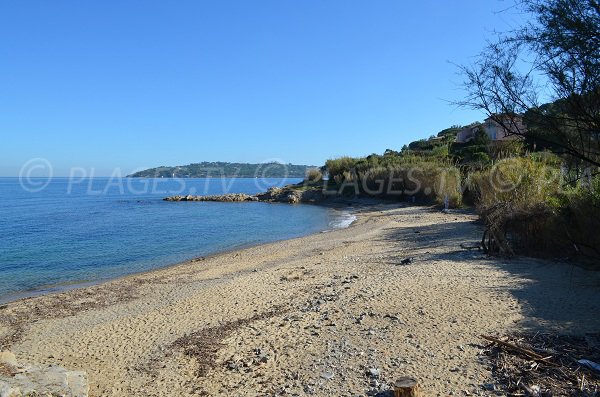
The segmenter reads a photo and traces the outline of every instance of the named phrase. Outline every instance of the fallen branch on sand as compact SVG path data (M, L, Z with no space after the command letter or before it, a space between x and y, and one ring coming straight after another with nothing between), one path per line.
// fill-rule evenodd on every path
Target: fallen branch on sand
M519 346L514 344L509 343L493 337L484 335L480 335L482 338L497 344L497 345L522 354L534 360L538 360L542 361L547 360L547 357L545 358L533 351Z
M599 334L588 334L584 336L572 336L538 333L532 334L520 334L501 339L489 336L481 335L482 339L493 342L483 350L491 359L492 373L495 379L495 386L508 395L554 396L598 397L600 388L600 374L589 368L582 363L589 361L600 362L600 351L595 342Z

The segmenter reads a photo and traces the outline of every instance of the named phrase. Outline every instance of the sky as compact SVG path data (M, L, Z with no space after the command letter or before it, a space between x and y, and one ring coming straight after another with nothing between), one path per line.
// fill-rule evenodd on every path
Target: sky
M515 28L526 17L511 10L512 0L428 0L412 1L390 0L361 1L349 0L244 0L112 1L21 0L0 2L0 176L18 176L26 164L40 160L51 165L55 176L65 176L83 170L91 176L109 176L162 165L181 165L200 161L262 162L273 160L297 164L321 165L329 158L345 155L360 156L401 148L406 143L430 136L451 125L462 125L485 118L479 111L458 108L450 103L465 96L456 64L469 64L496 32Z

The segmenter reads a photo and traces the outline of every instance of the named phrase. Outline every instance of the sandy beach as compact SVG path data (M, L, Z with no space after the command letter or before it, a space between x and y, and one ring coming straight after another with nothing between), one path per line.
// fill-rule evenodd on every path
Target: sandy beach
M478 242L482 231L474 214L458 211L445 214L433 208L378 205L358 209L358 219L351 227L197 259L177 266L115 280L104 284L19 301L0 306L0 350L12 350L19 361L57 365L88 372L91 396L272 396L276 395L361 396L387 390L396 378L406 375L416 377L427 395L487 395L482 385L492 382L491 369L482 352L481 334L500 335L527 330L580 334L600 330L600 275L567 264L524 258L509 259L489 258L477 250L462 249L461 244Z

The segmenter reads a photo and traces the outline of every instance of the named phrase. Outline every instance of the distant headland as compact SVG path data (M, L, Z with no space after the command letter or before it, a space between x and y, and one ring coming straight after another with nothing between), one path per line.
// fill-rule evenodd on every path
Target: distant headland
M275 162L261 163L257 164L247 163L213 162L201 162L180 166L162 166L139 171L129 175L126 177L165 178L200 178L225 177L252 178L256 177L265 178L304 178L308 170L316 166L286 164Z

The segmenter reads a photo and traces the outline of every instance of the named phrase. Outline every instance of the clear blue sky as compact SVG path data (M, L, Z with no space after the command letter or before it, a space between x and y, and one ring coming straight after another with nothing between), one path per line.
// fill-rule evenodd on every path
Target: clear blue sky
M445 101L462 98L455 63L468 63L493 36L492 30L505 30L517 24L520 17L508 12L496 14L512 5L512 1L482 0L357 1L347 0L200 1L20 0L0 3L0 176L15 176L26 161L37 156L50 160L57 175L68 175L71 167L95 168L96 175L110 175L117 166L125 173L141 168L204 161L260 162L276 158L285 162L320 165L328 158L343 155L359 156L384 151L430 135L453 124L464 124L484 118L479 112L456 108Z

